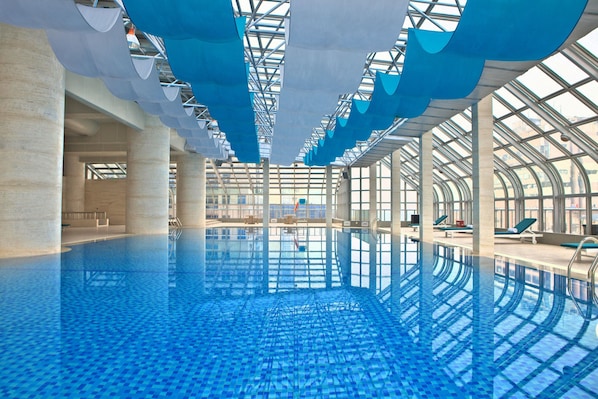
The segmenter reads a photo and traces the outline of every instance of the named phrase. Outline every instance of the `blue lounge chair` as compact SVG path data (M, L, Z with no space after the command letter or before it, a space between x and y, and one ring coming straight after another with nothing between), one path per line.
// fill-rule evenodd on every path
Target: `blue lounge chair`
M595 258L596 254L590 254L587 252L589 249L594 250L598 250L598 239L591 237L586 237L580 242L567 242L559 244L564 247L576 249L575 257L577 261L580 261L582 256L591 256Z
M434 221L433 226L438 226L445 223L448 216L446 215L442 215Z
M448 217L448 215L442 215L433 222L433 226L436 227L444 223ZM415 224L411 224L411 228L412 226L414 228L414 232L418 227L419 229L419 223Z
M518 238L522 241L526 238L530 238L533 244L537 244L537 238L544 235L533 232L530 227L538 220L535 218L526 218L521 220L518 224L511 228L505 231L495 231L495 237L502 238Z
M522 241L527 238L530 238L533 244L537 244L537 238L542 236L542 234L535 233L529 228L538 220L534 218L525 218L512 228L502 231L495 231L494 236L497 238L518 238ZM452 237L453 232L466 232L473 233L473 227L469 226L462 227L454 226L440 227L439 229L445 232L445 237Z
M442 226L437 229L445 232L445 237L452 237L454 232L473 232L473 227L469 226Z

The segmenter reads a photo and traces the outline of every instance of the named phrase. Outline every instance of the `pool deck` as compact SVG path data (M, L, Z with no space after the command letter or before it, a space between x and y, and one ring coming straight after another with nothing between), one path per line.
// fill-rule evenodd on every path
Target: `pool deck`
M517 260L525 265L562 273L566 271L568 265L576 250L554 245L523 243L516 239L495 238L495 255ZM62 244L66 249L70 246L83 243L100 241L127 236L124 225L97 228L77 227L66 227L62 233ZM440 244L471 249L473 245L473 234L453 234L453 237L445 237L444 232L434 232L434 241ZM582 273L586 272L598 251L589 249L588 253L592 256L582 256L580 261L574 261L573 270L576 276L582 277ZM228 223L212 222L207 227L262 227L261 224ZM301 224L291 225L280 223L271 223L270 227L324 227L326 224ZM408 237L417 238L419 234L411 229L403 229L403 234Z

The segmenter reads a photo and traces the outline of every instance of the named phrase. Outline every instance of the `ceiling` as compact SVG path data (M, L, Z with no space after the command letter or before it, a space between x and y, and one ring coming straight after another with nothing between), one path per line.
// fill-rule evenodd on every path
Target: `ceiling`
M247 18L244 37L245 57L249 64L249 91L254 94L254 105L261 158L269 158L274 134L273 129L281 86L281 76L285 53L285 19L289 19L290 1L260 0L231 0L235 14ZM373 163L449 118L465 109L478 100L526 71L538 62L487 62L479 84L467 98L455 100L435 100L422 116L410 119L397 119L393 125L382 131L374 131L368 140L358 142L355 148L347 150L334 164L366 166ZM296 160L302 160L303 155L324 136L327 129L334 128L336 118L348 114L352 99L371 99L377 72L389 72L400 73L403 69L407 40L407 28L416 28L440 31L454 31L466 6L467 0L411 0L403 28L394 46L387 51L369 54L365 61L361 83L356 92L343 94L339 97L337 109L331 115L323 115L320 125L315 127ZM193 106L197 120L205 120L212 131L226 145L226 132L221 132L212 117L207 106L197 101L189 83L179 80L170 70L163 39L138 30L136 34L141 44L140 50L132 50L132 57L152 57L156 59L162 85L175 85L181 87L181 98L185 106ZM72 99L67 101L65 124L69 132L85 131L94 128L94 124L107 122L106 116L93 112L83 115ZM569 39L568 44L598 26L597 1L591 0L584 17ZM124 16L125 30L130 26L125 7L127 1L115 0L76 0L81 4L97 7L121 7L125 12Z

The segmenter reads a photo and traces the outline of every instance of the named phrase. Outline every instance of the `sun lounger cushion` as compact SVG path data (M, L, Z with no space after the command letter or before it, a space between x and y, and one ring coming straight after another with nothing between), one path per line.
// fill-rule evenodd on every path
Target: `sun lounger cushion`
M561 243L560 245L564 247L573 248L578 248L580 243L578 242L570 242L566 243ZM598 249L598 243L584 243L582 246L583 249Z

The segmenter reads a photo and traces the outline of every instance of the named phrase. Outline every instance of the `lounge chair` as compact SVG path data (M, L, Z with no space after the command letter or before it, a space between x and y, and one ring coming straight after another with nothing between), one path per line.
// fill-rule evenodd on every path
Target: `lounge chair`
M530 238L533 244L537 243L537 238L544 235L533 232L530 227L536 222L537 218L525 218L512 228L510 228L505 231L495 231L495 238L518 238L522 241L526 238Z
M434 229L435 228L441 225L445 222L448 217L447 215L442 215L433 222ZM413 223L412 222L411 227L413 227L414 231L418 229L419 227L419 223Z
M589 254L587 250L592 249L598 250L598 239L591 237L587 237L580 242L571 242L561 243L560 245L564 247L576 249L576 260L580 261L582 256L588 256L595 257L597 254Z
M445 223L446 223L446 219L449 217L446 215L442 215L434 221L433 226L439 226Z
M473 228L470 224L466 226L442 226L437 228L437 229L445 232L445 237L452 237L454 232L473 232Z
M512 228L502 231L494 231L494 238L518 238L522 241L527 238L530 238L533 244L537 244L537 238L544 235L533 232L530 228L536 221L538 219L532 218L525 218ZM454 226L441 227L438 229L444 231L446 237L452 237L453 232L464 232L473 233L473 227L469 225L464 227Z

